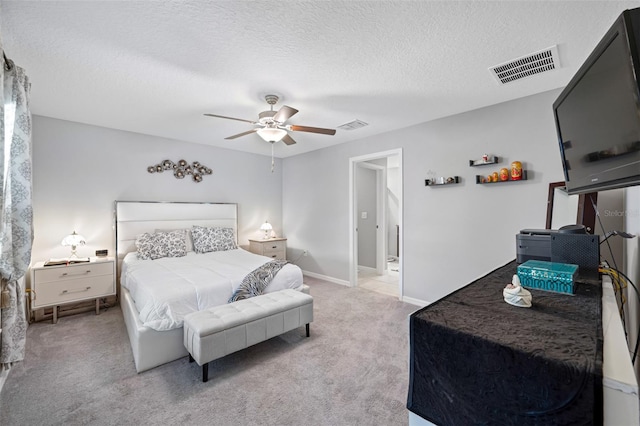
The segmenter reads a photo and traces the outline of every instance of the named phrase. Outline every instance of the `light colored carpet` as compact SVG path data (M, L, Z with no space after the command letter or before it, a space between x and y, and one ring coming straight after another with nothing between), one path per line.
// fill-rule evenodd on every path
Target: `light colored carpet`
M406 401L408 386L408 315L418 308L385 295L305 277L314 298L314 321L311 325L311 337L306 339L303 327L210 363L208 383L201 383L201 367L183 358L137 375L120 308L115 307L98 315L87 313L60 318L56 326L47 321L29 325L26 359L13 368L0 394L0 425L106 424L170 425L407 425Z

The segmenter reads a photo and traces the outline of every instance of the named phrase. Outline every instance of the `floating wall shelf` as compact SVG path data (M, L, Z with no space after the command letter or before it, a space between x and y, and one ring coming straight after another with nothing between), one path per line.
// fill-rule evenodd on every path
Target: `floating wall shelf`
M499 180L495 182L483 182L482 180L487 178L485 176L477 175L476 176L476 184L491 185L495 184L511 182L515 182L527 180L527 171L523 169L522 171L522 175L521 179L517 180L513 180L510 176L509 179L504 181Z
M460 183L460 179L459 176L454 176L450 178L441 178L436 179L436 180L425 179L425 185L428 186L440 186L456 184ZM439 179L440 179L444 180L442 182L438 182Z
M482 159L476 160L469 160L469 164L472 168L473 167L488 165L495 164L499 163L499 157L495 156L490 156L486 161Z

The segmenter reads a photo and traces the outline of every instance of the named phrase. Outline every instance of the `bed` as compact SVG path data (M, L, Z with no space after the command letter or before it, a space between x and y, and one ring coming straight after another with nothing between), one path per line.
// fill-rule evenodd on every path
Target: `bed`
M226 303L247 274L272 259L247 252L241 248L237 248L237 205L220 203L191 203L115 201L116 252L118 260L119 298L133 354L137 372L141 372L188 355L183 343L182 318L189 313ZM177 257L161 257L154 259L140 259L136 252L136 239L144 234L167 233L195 227L210 229L232 229L234 245L217 251L200 254L188 249L186 255ZM286 264L276 275L264 292L269 292L287 288L302 289L302 271L294 264ZM191 238L187 237L188 245L192 244Z

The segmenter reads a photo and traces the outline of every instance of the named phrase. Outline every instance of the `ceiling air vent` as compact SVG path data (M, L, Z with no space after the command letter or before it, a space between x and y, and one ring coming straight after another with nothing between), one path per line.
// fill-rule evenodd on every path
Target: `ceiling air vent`
M504 84L532 76L541 73L551 71L560 67L557 45L516 59L508 62L491 67L489 70L494 77L500 84Z
M353 130L364 127L368 125L369 124L360 120L357 119L339 126L337 128L344 130Z

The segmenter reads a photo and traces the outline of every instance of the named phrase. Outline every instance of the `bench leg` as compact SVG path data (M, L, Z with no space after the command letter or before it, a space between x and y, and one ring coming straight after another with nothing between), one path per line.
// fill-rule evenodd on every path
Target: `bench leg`
M308 322L306 325L306 337L310 337L310 325Z
M208 380L208 363L204 363L202 367L202 374L203 372L202 380L203 382L207 382Z
M189 354L189 363L193 363L195 361L191 354Z

